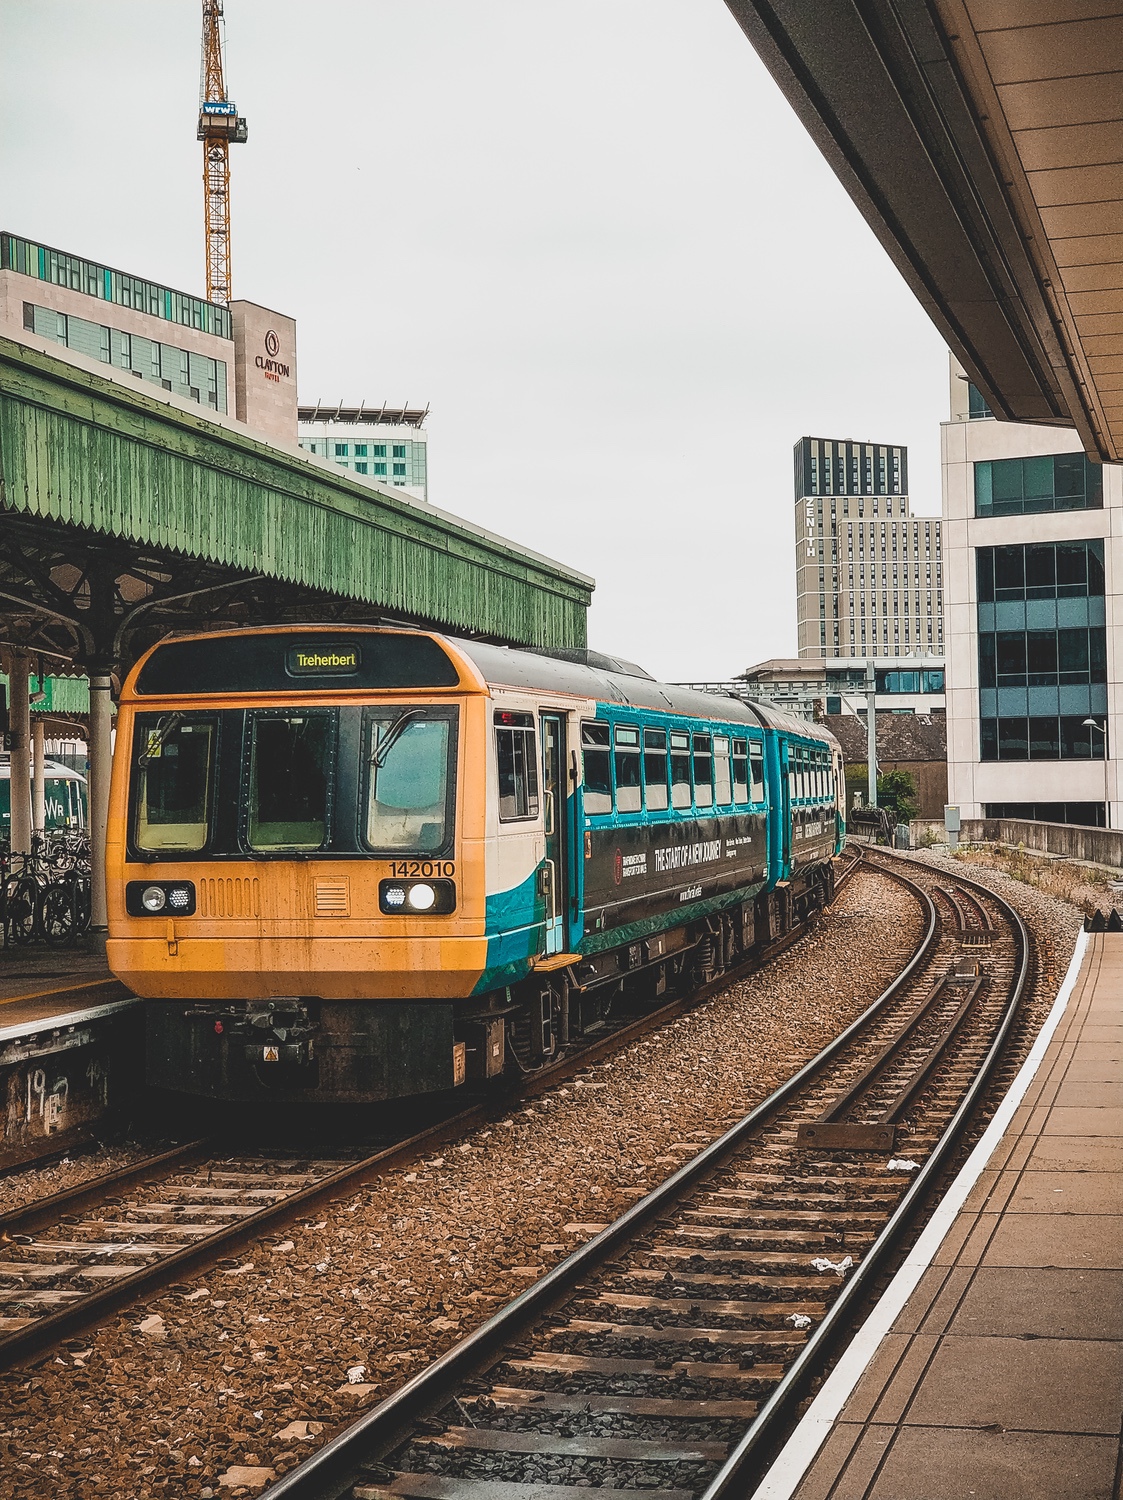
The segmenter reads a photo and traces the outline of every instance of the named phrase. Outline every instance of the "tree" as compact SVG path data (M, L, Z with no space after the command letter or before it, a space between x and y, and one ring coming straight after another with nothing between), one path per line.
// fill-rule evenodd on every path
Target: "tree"
M892 770L879 775L877 784L879 805L894 812L898 823L906 823L917 816L919 804L917 799L918 795L915 779L909 772L902 770Z

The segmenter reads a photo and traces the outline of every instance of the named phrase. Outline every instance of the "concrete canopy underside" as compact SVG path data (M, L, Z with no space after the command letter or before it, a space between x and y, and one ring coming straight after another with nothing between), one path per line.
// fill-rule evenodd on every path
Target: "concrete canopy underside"
M0 339L0 606L7 644L67 657L88 669L118 670L169 629L206 625L321 620L406 621L513 644L583 648L592 580L434 510L386 495L290 453L9 340Z
M1123 461L1123 18L1117 5L1068 0L727 0L728 6L875 233L998 417L1037 423L1075 425L1091 457Z

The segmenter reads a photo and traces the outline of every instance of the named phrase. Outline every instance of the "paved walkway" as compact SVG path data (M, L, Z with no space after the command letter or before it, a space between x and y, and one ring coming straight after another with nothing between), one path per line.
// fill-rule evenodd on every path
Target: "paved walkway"
M990 1157L977 1151L963 1172L976 1178L965 1198L951 1189L943 1236L935 1221L902 1268L897 1315L888 1328L876 1329L876 1311L757 1492L757 1500L1109 1500L1118 1500L1123 1465L1123 934L1088 935L1067 1001L1054 1009L1055 1028L1035 1069L1023 1069L1024 1094L1004 1127L999 1123Z

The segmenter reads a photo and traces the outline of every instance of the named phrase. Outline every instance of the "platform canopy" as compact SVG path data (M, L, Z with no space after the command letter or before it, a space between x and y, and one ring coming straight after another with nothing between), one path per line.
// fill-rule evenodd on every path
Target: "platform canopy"
M730 9L882 243L996 415L1006 419L1076 426L1090 457L1123 461L1123 17L1117 7L1084 0L727 0Z
M561 648L584 647L593 580L423 503L382 491L301 451L270 446L249 433L9 339L0 342L0 645L43 654L49 672L60 657L88 672L118 672L169 629L253 623L314 621L410 622L504 643Z

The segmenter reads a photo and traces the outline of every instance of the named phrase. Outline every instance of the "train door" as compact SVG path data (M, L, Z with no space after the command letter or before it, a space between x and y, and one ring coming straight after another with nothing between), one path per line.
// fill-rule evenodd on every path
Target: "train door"
M792 858L793 852L792 839L793 803L791 783L795 768L794 755L794 748L788 738L783 738L779 745L780 768L781 812L781 867L784 878L790 878L792 870Z
M569 852L567 835L566 752L565 718L559 713L543 713L540 718L543 766L545 853L546 955L566 952L566 920L569 886Z

